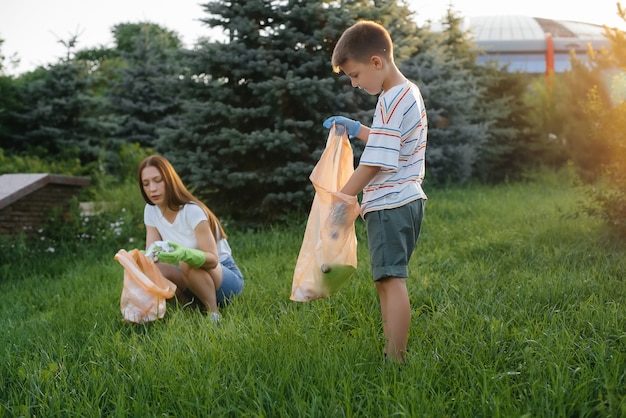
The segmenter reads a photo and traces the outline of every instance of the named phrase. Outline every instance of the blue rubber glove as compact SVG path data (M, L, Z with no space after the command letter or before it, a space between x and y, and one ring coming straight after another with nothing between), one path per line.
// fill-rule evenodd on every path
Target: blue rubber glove
M346 127L346 131L349 137L353 137L357 136L359 132L361 127L361 123L357 121L341 116L332 116L327 119L323 122L323 126L329 130L332 126L333 122L339 125L343 125Z
M199 268L206 262L206 253L200 250L196 249L187 248L170 241L168 244L174 249L171 252L165 251L160 252L158 256L159 261L175 265L182 261L194 267Z
M339 192L333 192L331 195L330 209L328 217L326 222L331 233L331 238L336 239L339 235L339 229L345 228L353 223L359 215L360 210L356 196L352 196Z

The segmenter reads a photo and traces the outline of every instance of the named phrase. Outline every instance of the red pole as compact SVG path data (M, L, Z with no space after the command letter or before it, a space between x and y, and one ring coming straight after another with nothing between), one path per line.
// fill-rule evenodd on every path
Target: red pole
M549 32L545 34L546 40L546 58L545 56L546 64L546 79L547 85L551 87L552 83L552 76L554 72L554 47L552 35Z

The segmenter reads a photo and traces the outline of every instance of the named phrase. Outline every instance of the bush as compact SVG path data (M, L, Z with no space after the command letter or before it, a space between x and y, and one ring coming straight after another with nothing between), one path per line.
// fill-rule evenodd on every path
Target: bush
M134 182L127 182L102 192L92 191L96 199L95 206L96 211L92 214L81 213L80 206L76 197L70 202L70 211L62 214L60 208L51 212L46 222L31 235L22 234L9 237L0 237L0 264L19 261L25 266L33 265L32 260L43 261L37 264L44 268L49 268L48 262L53 263L56 254L75 254L79 256L96 253L112 257L121 248L144 248L143 202Z
M6 174L11 173L50 173L66 175L76 175L80 176L85 174L85 168L81 167L80 162L78 158L72 159L61 159L54 157L49 160L44 159L31 153L23 155L17 154L12 154L6 155L4 150L0 147L0 173Z
M626 239L626 171L622 163L626 160L626 103L622 102L616 106L607 106L599 98L594 88L589 92L589 105L587 111L591 120L595 121L590 127L588 143L593 144L593 148L600 147L605 150L605 158L596 169L599 174L599 180L588 187L588 195L592 198L586 205L586 209L589 214L605 221L612 231Z

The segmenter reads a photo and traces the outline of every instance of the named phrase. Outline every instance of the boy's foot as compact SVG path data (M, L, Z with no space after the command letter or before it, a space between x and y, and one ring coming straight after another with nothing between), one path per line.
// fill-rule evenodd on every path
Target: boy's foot
M399 366L402 366L406 361L406 355L402 356L402 358L401 359L390 356L389 357L387 353L383 353L384 357L384 362L387 364L395 364Z
M401 372L403 367L403 363L400 363L388 357L387 353L383 353L384 355L384 359L383 363L385 368L389 368L393 369L396 368L397 372Z
M221 322L222 318L221 314L218 312L212 312L209 317L210 321L213 323L217 323Z

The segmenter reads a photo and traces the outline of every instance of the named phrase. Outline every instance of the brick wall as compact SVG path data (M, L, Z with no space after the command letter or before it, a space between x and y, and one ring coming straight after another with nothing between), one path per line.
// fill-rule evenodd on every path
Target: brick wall
M79 194L85 184L71 184L73 181L63 181L59 182L47 181L46 184L40 184L40 187L26 193L21 193L20 197L0 209L0 235L13 235L21 232L25 232L29 234L36 233L38 229L50 215L52 210L57 207L63 208L63 212L60 217L67 216L71 198Z

